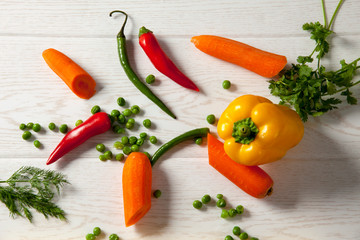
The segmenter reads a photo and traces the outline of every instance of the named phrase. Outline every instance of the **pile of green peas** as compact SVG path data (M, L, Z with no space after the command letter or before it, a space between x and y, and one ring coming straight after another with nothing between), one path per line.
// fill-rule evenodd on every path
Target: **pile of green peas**
M26 123L22 123L19 125L19 129L22 130L23 130L22 138L25 140L30 140L33 135L31 131L36 132L40 132L42 128L40 124L38 123L28 122L30 123L24 124ZM33 142L33 143L36 148L40 148L42 145L40 141L36 139Z
M85 238L87 240L95 240L97 236L98 237L102 232L101 229L98 227L96 227L94 228L92 233L88 233ZM114 233L109 236L109 240L118 240L120 239L118 235Z

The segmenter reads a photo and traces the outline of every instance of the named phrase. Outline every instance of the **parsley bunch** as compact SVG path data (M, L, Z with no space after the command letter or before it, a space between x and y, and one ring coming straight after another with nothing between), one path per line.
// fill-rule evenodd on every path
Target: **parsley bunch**
M335 71L328 71L320 62L323 57L329 52L330 46L327 40L332 33L331 28L337 13L344 0L340 0L329 24L327 22L325 13L324 0L322 0L322 6L324 14L324 25L318 22L312 23L305 23L302 30L310 31L311 37L316 43L315 48L311 54L307 56L299 56L297 59L298 64L292 64L292 68L285 70L279 80L270 80L269 88L274 96L280 97L280 104L287 104L293 106L296 111L304 122L308 120L308 115L315 116L319 116L337 107L337 105L343 102L338 98L329 96L339 93L346 97L347 103L352 105L357 104L357 99L352 94L350 88L360 83L360 81L354 82L353 78L358 68L357 64L360 60L359 58L347 64L344 59L340 61L340 69ZM315 69L308 65L314 61L313 57L316 53L317 66Z

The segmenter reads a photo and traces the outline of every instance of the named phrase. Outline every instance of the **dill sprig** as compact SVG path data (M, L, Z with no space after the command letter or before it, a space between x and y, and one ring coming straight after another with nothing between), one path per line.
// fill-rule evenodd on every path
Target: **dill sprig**
M322 65L320 60L329 52L330 45L327 39L333 32L331 28L334 22L336 16L344 0L340 0L328 25L326 18L324 0L322 0L322 5L324 16L324 25L318 22L312 23L304 23L303 30L310 32L311 38L315 41L316 45L313 51L307 56L299 56L297 59L298 64L293 64L290 69L285 70L283 74L278 81L270 80L269 88L274 96L280 97L280 104L286 104L294 107L294 108L304 122L308 120L308 116L319 116L331 110L336 109L338 104L342 103L342 100L336 97L329 97L336 94L345 96L347 103L352 105L357 104L357 100L352 94L350 88L360 83L360 81L353 81L353 78L360 66L356 66L360 59L359 58L347 64L344 59L340 61L340 69L336 71L329 71ZM317 66L315 69L307 64L314 62L313 55L316 54L317 62Z
M60 194L60 188L69 183L66 178L66 176L61 173L50 170L45 170L30 166L24 166L18 170L8 179L0 182L0 184L8 184L5 186L0 186L0 201L4 203L9 210L12 217L18 216L25 217L31 222L33 217L32 213L29 209L33 209L45 216L45 218L53 217L66 221L65 212L54 203L52 201L55 195L55 193Z

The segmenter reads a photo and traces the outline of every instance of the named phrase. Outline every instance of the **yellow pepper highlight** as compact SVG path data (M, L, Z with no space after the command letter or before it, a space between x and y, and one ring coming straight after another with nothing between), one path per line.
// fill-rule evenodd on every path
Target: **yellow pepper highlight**
M224 141L224 150L232 160L248 166L259 165L276 161L282 158L289 149L297 145L302 139L304 132L304 126L298 114L293 110L286 106L275 104L263 97L251 95L243 95L232 101L222 114L218 122L217 129L219 135Z

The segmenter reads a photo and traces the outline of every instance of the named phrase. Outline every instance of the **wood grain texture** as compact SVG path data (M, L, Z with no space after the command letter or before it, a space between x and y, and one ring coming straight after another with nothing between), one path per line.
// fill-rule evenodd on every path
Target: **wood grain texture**
M120 1L109 0L103 1L44 1L40 0L20 1L2 0L0 7L0 180L5 179L21 166L28 165L58 170L66 174L72 184L66 187L57 202L68 214L69 222L62 222L52 219L47 220L36 213L33 225L20 218L12 219L4 205L0 203L0 240L25 239L81 239L97 225L106 232L100 239L106 239L112 233L117 233L123 239L222 239L231 232L234 225L238 225L251 235L264 239L304 240L317 239L357 239L359 235L360 208L358 203L360 199L360 106L342 105L339 109L305 123L304 139L280 161L264 166L275 182L274 195L262 200L251 198L219 174L208 165L206 142L201 146L188 142L183 143L166 153L153 170L153 189L161 189L163 196L154 200L150 211L135 227L125 228L123 219L121 177L123 163L114 161L100 162L94 145L101 142L116 153L112 145L120 137L111 132L95 137L69 154L54 165L45 166L46 159L64 135L46 129L33 135L43 143L43 149L36 149L31 142L21 140L20 122L39 122L44 128L51 122L73 126L78 119L87 119L92 106L98 105L107 112L118 108L116 98L122 95L131 105L138 104L143 112L134 118L140 124L126 135L135 135L143 131L158 137L159 144L144 146L152 154L158 146L185 131L200 127L208 127L216 135L216 126L206 123L206 116L212 112L218 117L232 99L244 94L254 94L266 97L275 102L280 100L270 95L266 79L233 65L208 56L195 48L190 41L191 36L203 34L220 35L244 42L261 49L286 55L290 64L299 56L309 54L314 46L307 33L301 30L302 24L309 21L322 21L321 1L299 1L271 0L257 1ZM360 56L360 28L357 22L360 3L355 0L346 0L343 5L334 26L335 35L331 40L332 50L323 63L331 69L338 68L340 59L353 60ZM51 47L64 52L93 76L97 83L97 93L89 100L78 99L48 67L41 56L42 51ZM178 115L178 120L173 120L145 97L129 82L119 63L116 46L116 35L123 20L123 16L109 17L109 12L115 9L126 10L130 16L126 31L130 62L141 78L154 73L158 82L150 88ZM137 42L137 30L144 25L154 31L164 49L182 71L198 85L200 93L182 88L155 70ZM199 211L192 207L192 201L207 193L214 197L218 193L223 193L231 205L242 204L246 210L243 216L228 220L220 219L220 211L213 203ZM337 0L325 1L329 18L336 6ZM153 127L147 131L140 123L146 118L153 120ZM232 82L231 90L224 90L220 85L225 78ZM352 90L359 100L360 88Z

